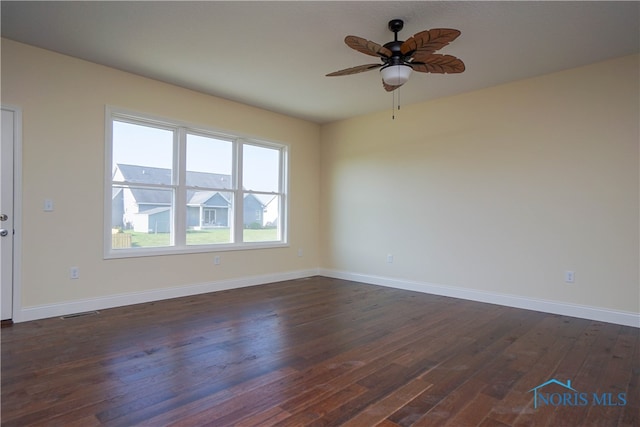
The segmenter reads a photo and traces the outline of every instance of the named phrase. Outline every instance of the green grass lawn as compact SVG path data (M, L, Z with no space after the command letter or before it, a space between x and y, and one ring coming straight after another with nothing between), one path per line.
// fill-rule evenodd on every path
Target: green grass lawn
M187 231L186 239L188 245L197 245L226 243L230 242L230 228L215 228L217 229L195 230L191 230ZM170 233L145 233L126 230L125 233L132 235L132 247L161 247L170 245ZM278 230L272 227L267 229L243 229L243 242L255 242L278 241Z

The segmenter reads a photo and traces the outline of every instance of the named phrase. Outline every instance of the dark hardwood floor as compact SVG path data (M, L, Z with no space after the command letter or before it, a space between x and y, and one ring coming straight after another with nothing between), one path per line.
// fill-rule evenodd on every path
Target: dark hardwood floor
M384 426L640 426L640 329L319 277L304 279L106 310L96 315L64 319L55 318L18 324L2 329L2 414L2 426L128 426L137 425L160 426ZM555 382L537 390L538 406L534 408L534 388L552 379L572 387L575 392Z

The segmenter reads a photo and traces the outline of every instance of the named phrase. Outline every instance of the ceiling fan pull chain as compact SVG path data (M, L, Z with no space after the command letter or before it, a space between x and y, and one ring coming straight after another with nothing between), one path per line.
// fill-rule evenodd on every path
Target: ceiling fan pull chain
M392 91L392 120L395 120L395 114L396 108L399 112L400 108L400 88L398 88ZM396 91L397 93L397 104L396 101Z
M395 91L396 90L392 91L392 120L395 120Z

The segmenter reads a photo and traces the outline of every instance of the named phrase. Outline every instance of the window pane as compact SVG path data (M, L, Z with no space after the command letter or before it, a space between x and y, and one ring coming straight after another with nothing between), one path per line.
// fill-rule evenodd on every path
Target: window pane
M201 191L189 190L187 193L187 228L186 241L188 245L199 245L208 244L231 243L232 239L231 227L233 220L233 193L229 192L207 191Z
M244 224L243 235L243 242L249 242L280 241L279 216L280 196L267 195L244 193L243 206L243 220Z
M147 183L165 185L171 185L171 170L173 162L173 147L174 131L118 121L113 120L113 180L137 183Z
M173 213L171 205L173 198L173 191L146 188L142 187L112 186L112 249L120 249L142 247L171 246L171 228Z
M186 185L194 187L203 187L219 189L231 189L232 157L232 142L198 135L187 134L186 169Z
M243 148L243 186L245 190L261 191L268 192L279 192L279 182L280 150L245 144Z

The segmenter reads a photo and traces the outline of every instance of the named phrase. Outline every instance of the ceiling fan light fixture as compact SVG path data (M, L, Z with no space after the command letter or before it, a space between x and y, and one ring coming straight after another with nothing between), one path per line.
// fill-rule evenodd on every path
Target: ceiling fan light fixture
M407 82L411 74L413 68L408 65L401 64L397 65L392 65L385 67L380 70L382 77L383 81L387 84L393 86L398 86L403 84Z

